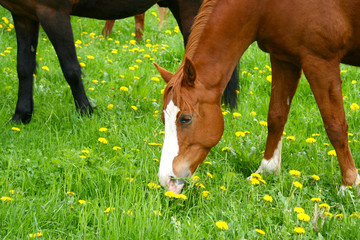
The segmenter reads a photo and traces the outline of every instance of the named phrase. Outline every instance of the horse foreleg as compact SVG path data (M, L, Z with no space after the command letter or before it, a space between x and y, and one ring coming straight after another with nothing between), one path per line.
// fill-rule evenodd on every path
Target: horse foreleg
M264 157L258 170L257 171L258 173L263 172L279 173L281 169L281 151L282 143L281 139L285 125L287 121L288 115L293 97L296 91L301 74L301 69L294 65L280 61L271 56L272 72L272 84L271 93L268 116L268 133Z
M102 33L106 39L111 33L115 22L115 20L107 20L105 23L105 24L102 30Z
M78 111L85 114L91 114L93 111L91 107L85 92L81 77L81 68L77 58L74 42L73 34L70 22L70 16L64 13L59 12L47 11L45 9L39 17L40 23L48 36L54 47L58 56L62 70L67 81L70 86L75 102Z
M140 14L136 15L135 16L135 35L136 41L141 41L142 39L143 34L144 30L144 23L145 13Z
M34 107L33 100L33 74L35 73L36 63L36 50L38 42L39 23L25 17L13 14L14 25L15 27L17 39L17 71L19 80L18 99L15 112L11 120L18 123L26 123L30 122L32 115Z
M312 90L319 108L324 124L328 136L330 141L334 147L338 158L342 176L342 188L346 188L346 185L352 185L359 182L360 179L352 157L348 143L348 125L345 118L345 113L343 104L343 100L341 84L339 61L335 60L331 61L326 61L322 59L314 57L308 57L303 60L303 70Z

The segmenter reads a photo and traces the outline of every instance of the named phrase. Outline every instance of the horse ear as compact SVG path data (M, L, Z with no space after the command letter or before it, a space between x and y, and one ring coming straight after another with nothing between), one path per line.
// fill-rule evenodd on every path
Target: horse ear
M153 63L157 69L161 76L167 84L173 76L175 74L173 74L165 69L161 67L157 64L154 61Z
M192 87L194 86L194 84L196 77L196 72L194 64L187 56L185 59L184 67L184 71L183 84L185 84Z

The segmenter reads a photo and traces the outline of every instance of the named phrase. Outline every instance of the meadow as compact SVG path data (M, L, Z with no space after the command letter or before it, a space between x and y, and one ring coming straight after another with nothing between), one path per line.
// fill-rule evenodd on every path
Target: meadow
M357 189L349 188L343 196L337 194L342 180L338 163L325 132L319 111L306 79L302 78L293 102L283 137L282 170L280 175L261 176L250 181L246 180L258 167L262 159L267 133L266 123L271 84L271 70L269 56L259 50L256 44L252 45L242 58L239 66L240 86L238 106L234 111L222 105L225 122L225 131L221 140L188 182L180 196L174 197L159 185L157 174L164 132L164 127L160 117L162 110L162 94L165 84L153 65L153 61L175 73L184 55L183 41L175 20L170 14L162 29L158 27L158 12L154 6L146 13L144 39L140 42L134 42L134 18L116 21L114 32L106 39L100 36L104 21L71 17L79 61L83 67L83 80L88 95L92 100L95 111L91 117L78 115L70 90L63 76L54 50L45 33L41 29L37 54L37 70L34 83L34 96L35 110L31 123L26 125L17 125L9 121L15 109L18 82L16 70L16 38L10 13L0 8L0 79L0 215L0 239L252 239L360 239L360 203ZM345 110L349 126L349 140L355 162L360 168L359 93L359 68L342 65L343 95Z

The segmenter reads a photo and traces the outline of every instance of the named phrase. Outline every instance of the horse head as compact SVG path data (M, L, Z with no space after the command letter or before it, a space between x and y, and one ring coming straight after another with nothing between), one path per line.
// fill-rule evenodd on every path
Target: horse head
M164 93L164 101L162 117L165 127L165 137L161 157L159 172L158 174L161 185L176 193L180 193L185 183L184 179L192 175L206 157L212 147L218 143L222 135L224 128L224 122L220 105L221 93L216 89L211 89L202 83L200 74L198 74L195 65L190 59L186 57L182 65L177 72L173 74L155 64L163 79L168 83Z

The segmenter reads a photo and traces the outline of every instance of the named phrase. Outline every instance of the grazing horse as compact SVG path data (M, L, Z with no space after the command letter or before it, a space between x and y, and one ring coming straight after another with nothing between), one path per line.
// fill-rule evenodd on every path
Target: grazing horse
M144 28L145 13L140 14L136 15L135 16L135 37L136 41L141 41L142 39ZM107 20L102 30L102 34L106 37L107 37L111 34L115 21L116 20ZM159 7L159 5L157 5L159 14L159 28L161 29L163 25L163 22L167 15L167 8Z
M303 71L314 95L322 117L327 134L337 154L342 176L342 191L348 185L358 184L360 180L348 144L348 127L344 112L340 73L340 62L360 67L360 0L345 1L341 0L317 0L313 1L289 0L205 0L194 23L183 61L176 73L173 74L158 66L159 71L164 79L168 83L164 95L163 118L165 122L165 137L161 157L159 176L160 183L176 193L180 192L184 184L183 178L191 176L201 162L205 159L211 148L218 143L223 133L224 123L222 112L220 108L220 99L233 69L247 48L255 41L262 50L270 54L272 69L272 85L268 116L268 132L264 156L257 172L280 172L282 136L292 100Z
M31 119L33 111L33 75L36 65L36 52L38 41L39 25L41 25L52 43L58 56L63 73L71 89L77 109L82 113L89 114L93 112L85 92L81 77L81 69L76 54L72 29L70 19L70 15L100 19L106 20L111 19L118 19L127 17L142 13L160 0L138 0L134 1L122 0L21 0L0 0L0 4L11 12L13 19L17 37L17 69L19 81L18 99L15 111L15 113L11 119L15 122L29 123ZM202 0L164 0L160 2L171 10L179 25L179 27L184 37L184 43L186 43L190 32L191 26L201 4ZM236 93L230 92L234 97L236 100ZM236 87L236 77L233 82Z

